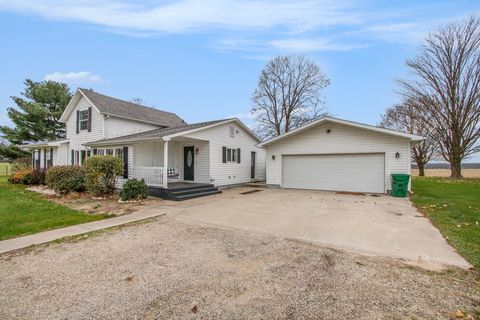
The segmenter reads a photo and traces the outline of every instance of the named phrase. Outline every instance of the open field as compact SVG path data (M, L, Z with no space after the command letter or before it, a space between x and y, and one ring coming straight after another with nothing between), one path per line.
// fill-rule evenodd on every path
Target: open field
M11 172L10 170L11 168L11 164L9 163L0 163L0 176L9 176Z
M480 204L479 199L480 179L466 179L460 180L441 178L417 177L413 179L412 189L414 193L411 199L418 209L427 216L440 231L450 244L463 256L478 269L480 266Z
M428 177L449 177L451 173L450 169L425 169L425 175ZM462 175L466 178L480 178L480 169L472 169L468 168L462 170ZM412 176L418 176L418 169L412 169L411 172L412 172Z
M42 231L103 219L107 216L105 215L90 215L47 200L42 195L26 190L24 185L12 185L6 182L7 177L0 177L0 240L35 233Z

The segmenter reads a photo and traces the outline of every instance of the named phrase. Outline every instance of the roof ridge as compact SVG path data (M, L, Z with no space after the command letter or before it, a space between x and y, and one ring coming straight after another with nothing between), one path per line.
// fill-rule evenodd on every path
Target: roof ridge
M95 91L92 89L80 88L79 86L78 90L83 91L89 91L94 94L106 97L111 99L120 101L135 105L139 107L151 109L162 112L171 114L176 115L175 113L168 111L162 110L152 106L148 106L140 104L134 102L121 99L111 96Z

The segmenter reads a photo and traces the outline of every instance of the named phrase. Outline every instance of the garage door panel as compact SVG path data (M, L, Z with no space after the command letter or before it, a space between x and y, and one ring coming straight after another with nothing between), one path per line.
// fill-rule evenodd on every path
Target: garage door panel
M384 154L339 154L337 155L293 155L283 156L283 187L288 188L328 190L384 193Z

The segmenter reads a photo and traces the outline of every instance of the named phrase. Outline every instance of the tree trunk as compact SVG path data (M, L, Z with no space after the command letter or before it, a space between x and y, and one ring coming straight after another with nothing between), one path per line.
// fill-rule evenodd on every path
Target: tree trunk
M451 172L451 177L454 178L463 178L461 172L461 160L456 157L452 157L450 160Z
M417 163L417 164L419 171L419 176L425 176L425 165L422 163Z

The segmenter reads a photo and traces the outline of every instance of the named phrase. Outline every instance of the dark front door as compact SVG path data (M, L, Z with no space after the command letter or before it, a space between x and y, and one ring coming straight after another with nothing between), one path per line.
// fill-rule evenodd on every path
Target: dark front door
M194 179L194 147L192 146L187 146L189 147L184 147L184 180L188 180L193 181Z
M255 179L255 170L256 156L256 152L251 152L251 179Z

